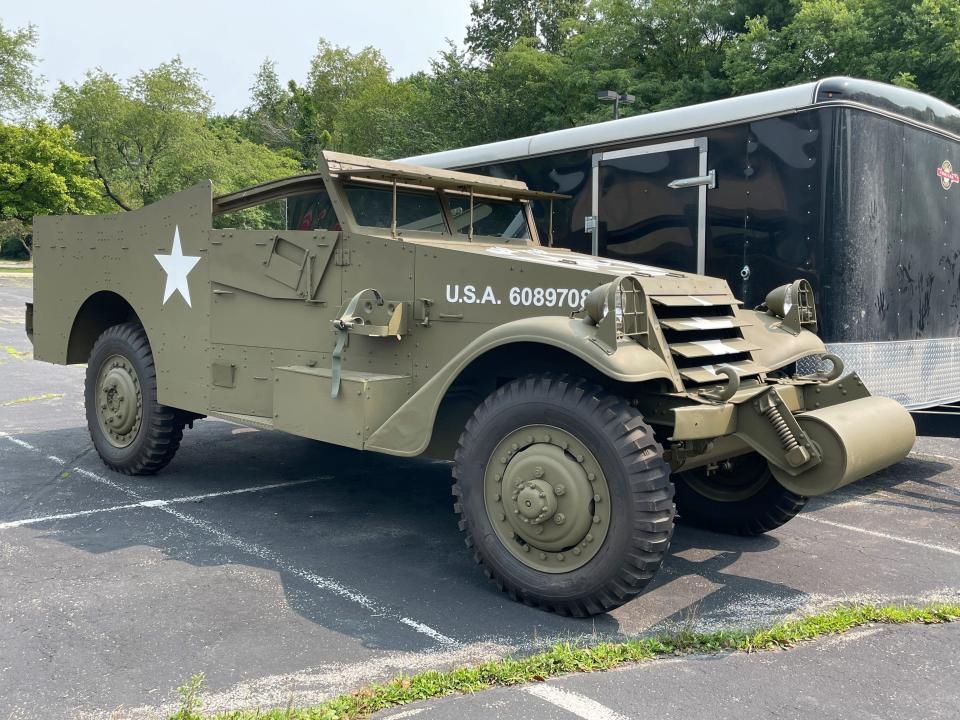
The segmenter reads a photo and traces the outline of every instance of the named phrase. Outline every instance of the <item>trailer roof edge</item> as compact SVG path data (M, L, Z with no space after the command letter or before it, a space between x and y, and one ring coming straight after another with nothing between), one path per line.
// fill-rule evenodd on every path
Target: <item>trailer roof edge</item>
M801 110L825 102L841 102L848 100L853 104L873 106L890 111L889 105L905 101L914 107L923 102L933 114L951 111L955 118L960 112L945 102L919 92L872 81L843 77L830 77L803 84L613 120L480 145L405 158L397 161L431 167L446 168L472 167L598 146L604 146L662 136L688 132Z

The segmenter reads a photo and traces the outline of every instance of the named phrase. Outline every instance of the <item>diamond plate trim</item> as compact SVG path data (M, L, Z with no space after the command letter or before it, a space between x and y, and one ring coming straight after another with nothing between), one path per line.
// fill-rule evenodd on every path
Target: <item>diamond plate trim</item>
M856 370L871 393L895 399L909 409L920 409L960 400L960 337L923 340L826 344L827 351L835 354L843 360L847 370ZM821 356L816 355L798 360L798 370L801 374L814 373L827 363L821 363Z

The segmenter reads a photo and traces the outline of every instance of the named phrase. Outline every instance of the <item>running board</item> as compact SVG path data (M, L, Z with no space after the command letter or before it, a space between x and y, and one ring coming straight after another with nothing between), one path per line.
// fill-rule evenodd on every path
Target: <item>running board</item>
M274 425L272 418L267 417L215 411L212 411L205 414L209 417L217 418L229 422L250 427L261 429L273 429Z

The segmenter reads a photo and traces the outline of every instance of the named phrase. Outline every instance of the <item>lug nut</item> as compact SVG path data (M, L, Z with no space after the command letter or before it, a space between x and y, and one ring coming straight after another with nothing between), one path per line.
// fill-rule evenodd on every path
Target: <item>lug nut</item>
M572 553L577 556L579 556L581 553L581 549L578 547L576 547L572 549Z
M554 487L553 491L556 496L563 496L565 493L565 486L561 484Z
M554 516L554 522L558 525L562 525L565 521L565 516L563 513L559 513Z
M543 468L538 466L539 467L536 467L534 471L534 477L539 478L543 477L544 473L544 472Z

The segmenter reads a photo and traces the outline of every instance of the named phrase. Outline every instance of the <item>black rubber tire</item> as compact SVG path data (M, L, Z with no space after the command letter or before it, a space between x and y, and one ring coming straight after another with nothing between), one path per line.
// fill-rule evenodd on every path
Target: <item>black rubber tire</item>
M663 459L663 450L638 411L621 398L588 381L567 375L543 374L511 381L490 395L473 414L461 436L455 458L453 494L465 541L490 581L515 600L564 615L581 617L606 612L623 604L639 594L659 568L670 544L675 513L669 467ZM484 506L483 485L486 466L494 447L510 432L531 424L548 424L569 432L589 446L604 472L609 489L612 515L609 529L598 554L585 565L566 574L537 571L518 560L504 547L493 529Z
M182 439L184 423L179 410L157 403L156 373L153 357L145 331L139 323L125 323L110 327L98 338L90 354L85 379L85 402L88 427L94 445L103 462L111 469L128 475L147 475L156 473L172 460ZM127 359L136 371L142 394L142 421L136 437L127 447L117 448L104 434L96 415L95 398L97 378L103 363L113 355L119 355Z
M745 469L755 477L761 473L766 479L753 495L744 499L723 501L705 496L688 482L692 473L698 473L702 482L704 470L700 468L674 473L673 479L676 491L676 501L678 520L682 523L717 532L745 536L756 536L778 528L796 516L807 503L808 498L791 492L777 482L765 461L758 455L753 453L742 457L741 462L749 463Z

